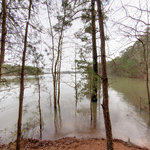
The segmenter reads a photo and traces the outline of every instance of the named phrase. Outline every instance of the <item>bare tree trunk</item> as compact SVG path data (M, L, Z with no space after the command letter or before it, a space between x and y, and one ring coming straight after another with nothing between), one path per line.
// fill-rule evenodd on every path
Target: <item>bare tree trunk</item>
M58 102L58 107L59 119L59 129L61 129L62 125L61 113L60 104Z
M41 99L40 86L39 75L38 77L38 89L39 95L38 104L40 119L39 117L40 123L40 139L42 139L42 119L41 106Z
M77 112L78 98L78 93L77 80L77 72L76 59L76 48L75 51L75 63L74 61L75 65L75 117Z
M55 134L59 133L58 132L58 118L57 109L54 109L54 122L55 130Z
M91 101L91 123L92 129L96 129L97 123L97 102L93 103Z
M56 71L54 71L53 79L53 83L54 91L53 89L54 93L54 109L57 109L57 84L56 75Z
M60 69L58 65L59 62L60 64L59 64L61 68L61 52L62 47L61 49L62 45L63 35L64 25L65 17L67 16L64 16L62 25L59 38L57 52L58 50L57 54L57 58L55 62L54 69L54 77L55 81L54 79L55 85L55 87L56 89L53 91L57 93L54 93L54 108L57 109L57 104L56 106L57 102L57 100L59 104L59 99L57 99L61 96L57 94L60 94L60 89L57 89L60 88L60 81L59 83L60 80L59 79L60 75L59 77L60 73L59 75L59 69Z
M38 104L39 116L39 120L40 134L40 139L42 139L42 128L43 130L42 125L42 118L41 105L41 88L40 83L39 70L38 60L39 59L35 58L36 68L37 69L36 73L35 78L37 78L38 92Z
M21 75L20 84L20 88L19 103L19 107L18 120L17 135L16 150L20 150L20 145L21 133L22 117L23 104L24 90L24 77L25 61L27 48L27 44L28 30L29 22L31 14L31 12L32 0L30 0L29 5L28 19L26 25L25 33L24 46L23 54L22 58L22 62Z
M101 92L101 78L99 77L98 80L98 97L99 103L100 105L101 103L100 104ZM101 61L99 57L98 66L98 76L100 76L101 76L101 64L100 66ZM101 106L99 105L99 109Z
M61 61L61 57L62 57L61 55L63 36L64 29L66 16L66 10L64 10L64 15L62 21L62 25L59 32L60 33L59 36L57 49L56 56L57 54L56 59L55 61L55 48L56 50L54 39L53 27L51 23L51 20L49 12L48 4L46 1L48 15L50 27L50 29L52 40L52 46L53 56L52 63L52 67L51 71L52 69L53 82L54 104L54 109L57 109L57 101L59 104L60 94L60 77Z
M2 66L4 62L5 51L5 47L6 33L6 19L7 15L6 10L6 0L2 0L2 26L1 41L1 47L0 62L0 82L1 82L2 68Z
M54 103L54 109L57 109L57 102L56 104L57 98L57 92L56 77L56 73L54 69L55 54L55 46L54 42L55 44L54 39L53 26L52 27L51 19L49 11L48 3L46 2L48 17L50 27L50 31L52 40L51 44L52 46L52 57L53 55L52 62L52 68L51 68L53 80L53 89Z
M39 98L38 99L38 103L39 115L39 119L40 133L40 139L42 139L42 118L41 105L41 89L40 82L39 73L38 68L39 70L38 63L39 62L35 62L37 63L36 69L37 67L37 78L38 90Z
M97 55L96 40L96 34L95 19L95 0L91 0L91 7L92 5L91 9L91 13L92 25L92 41L93 57L93 77L92 81L93 79L92 84L92 94L91 98L92 102L97 102L97 80L98 68L97 59Z
M102 8L102 4L101 0L97 0L97 4L99 19L100 36L101 42L101 57L102 73L102 80L103 96L103 106L102 104L103 110L104 118L106 134L107 142L107 150L113 150L113 139L112 134L111 123L109 111L109 107L108 104L109 106L108 97L108 82L106 66L106 62L105 47L105 41L104 26L104 22Z
M90 79L89 90L90 97L92 97L92 87L93 89L91 82L92 84L92 74L90 72L89 81ZM92 102L92 101L91 100L91 102Z
M60 81L61 71L61 67L62 55L62 51L60 51L60 59L58 69L58 88L57 101L59 106L60 104L59 105L60 100ZM62 48L61 47L61 49L62 49Z
M145 58L146 62L145 61L146 65L146 75L147 73L146 77L146 81L147 93L148 98L149 110L149 119L150 117L150 97L149 84L149 62L148 64L149 60L149 44L148 46L149 42L148 44L149 40L149 32L147 28L147 32L146 45L147 45L146 48L146 60ZM149 19L148 17L148 21L149 23ZM148 13L147 16L149 16Z

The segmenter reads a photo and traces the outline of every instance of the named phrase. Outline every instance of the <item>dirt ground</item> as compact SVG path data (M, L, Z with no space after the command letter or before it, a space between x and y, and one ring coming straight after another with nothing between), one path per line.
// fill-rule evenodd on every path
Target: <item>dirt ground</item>
M41 150L77 150L106 150L106 140L104 139L95 139L97 138L85 139L71 138L67 137L69 138L64 138L54 141L43 141L32 139L25 139L21 141L21 149L24 150L36 150L34 149ZM125 142L121 140L116 139L115 141L114 139L114 149L117 150L149 150L146 148L142 148L137 146L130 143ZM0 147L1 150L14 150L15 148L15 143L10 143L9 145L5 145L1 146Z

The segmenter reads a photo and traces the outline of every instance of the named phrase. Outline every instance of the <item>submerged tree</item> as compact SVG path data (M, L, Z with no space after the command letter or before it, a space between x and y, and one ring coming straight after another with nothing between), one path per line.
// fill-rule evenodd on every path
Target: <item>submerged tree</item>
M96 42L97 38L96 34L97 32L96 21L96 17L95 4L95 0L91 0L90 2L85 0L84 3L81 3L82 9L80 10L81 12L81 21L82 21L84 26L75 34L76 38L81 40L80 45L82 45L79 52L81 57L80 56L80 60L78 60L78 65L80 65L80 70L81 68L81 67L86 69L85 66L85 63L91 65L91 72L90 77L91 77L90 81L90 85L91 91L90 89L91 101L93 102L97 102L97 87L98 89L97 82L98 82L97 78L98 70L97 53L97 46ZM91 12L89 15L89 11ZM87 54L88 56L88 57L86 56ZM89 67L89 65L86 66ZM82 76L84 76L83 73ZM92 60L91 58L92 55ZM84 67L82 67L83 65Z
M51 21L51 17L50 13L51 7L51 1L50 3L46 2L48 16L50 28L50 32L51 44L50 48L52 51L52 66L51 68L53 80L53 90L54 104L54 108L57 109L57 101L59 104L60 90L60 78L61 62L62 44L64 29L64 23L66 16L65 12L64 11L64 15L63 17L59 17L57 18L61 21L55 26L54 27ZM59 34L58 37L57 41L58 41L56 46L55 42L55 38L56 39L55 35Z
M24 47L22 55L22 66L21 70L20 85L20 89L19 102L19 106L18 119L17 134L16 149L16 150L20 150L20 146L21 134L22 118L23 107L24 91L24 79L25 71L24 73L25 66L26 54L27 50L27 46L28 32L29 23L31 15L31 12L32 0L29 1L28 17L26 24L25 33L24 43Z
M62 54L63 44L64 46L65 31L72 25L73 15L73 8L71 7L75 7L75 2L69 1L62 1L59 8L57 8L58 6L54 3L57 3L57 0L56 2L52 1L47 1L46 3L48 16L49 22L49 28L51 44L50 46L47 44L52 53L51 63L51 69L53 80L53 90L54 104L54 108L57 109L57 103L59 106L60 96L60 88L61 70ZM53 24L52 19L56 19L56 23L54 23ZM50 15L53 14L53 16ZM56 17L56 18L54 17L55 15ZM54 7L56 8L51 8Z
M81 17L80 17L83 24L83 27L80 28L78 32L75 33L75 37L80 40L80 44L79 53L78 51L79 57L77 61L76 60L78 68L78 69L82 71L82 80L79 85L80 85L81 89L80 93L83 95L89 96L92 102L96 102L97 100L97 75L98 71L97 56L96 37L96 19L95 4L95 0L93 1L94 0L90 1L84 1L83 5L81 2L82 9L81 10ZM89 15L89 11L91 12Z
M40 138L42 141L42 129L43 131L42 117L41 102L41 90L40 77L41 79L40 72L40 68L42 68L38 65L41 65L39 64L43 62L43 55L38 53L37 49L35 47L32 51L34 58L33 63L35 64L36 72L35 77L37 81L38 96L38 104L39 118L39 122L40 134Z
M107 142L107 150L113 150L113 139L112 134L111 123L109 109L108 87L108 80L106 66L106 58L105 45L105 41L104 24L104 18L102 10L102 2L101 0L97 0L97 5L99 20L100 37L101 43L101 58L102 74L102 78L101 76L102 82L103 98L103 105L102 103L104 118L105 126Z

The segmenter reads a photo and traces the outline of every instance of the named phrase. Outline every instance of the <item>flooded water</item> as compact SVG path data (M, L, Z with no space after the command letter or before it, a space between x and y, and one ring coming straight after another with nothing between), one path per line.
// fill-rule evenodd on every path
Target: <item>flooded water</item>
M42 76L41 83L41 107L42 113L43 135L43 139L48 139L53 140L61 138L70 136L83 137L89 138L90 137L105 137L105 134L103 116L101 105L102 98L96 103L90 105L90 100L86 96L81 99L76 100L74 85L74 75L68 74L63 74L62 77L61 89L60 108L57 112L54 112L53 107L53 100L52 96L53 92L52 83L52 79L50 75L46 75ZM139 96L145 98L146 96L144 81L127 79L115 78L116 79L111 79L109 89L110 110L112 123L113 135L114 138L118 138L126 141L130 140L131 142L141 146L145 146L150 148L150 126L148 114L146 111L140 111L138 105L137 106ZM13 82L7 86L2 86L0 90L1 91L0 106L0 134L1 142L4 143L10 142L16 138L16 126L18 114L18 107L19 85L17 82ZM24 102L23 123L23 129L22 129L24 137L39 138L40 135L39 130L39 124L38 101L37 84L36 80L29 79L31 80L26 81L26 85ZM91 111L91 107L92 109L92 114Z

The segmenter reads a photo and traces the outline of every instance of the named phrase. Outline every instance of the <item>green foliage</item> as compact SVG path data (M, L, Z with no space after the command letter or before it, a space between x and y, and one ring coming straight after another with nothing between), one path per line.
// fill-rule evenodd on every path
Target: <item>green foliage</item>
M91 92L92 80L93 71L92 66L91 64L84 61L77 61L78 69L81 70L82 70L82 76L80 81L78 85L79 91L80 99L84 97L82 96L90 97L91 95L90 96Z
M70 1L62 1L62 10L60 14L58 12L57 17L58 22L53 26L53 27L56 33L57 32L61 32L62 28L63 30L67 29L72 26L72 22L73 18L72 13L72 8L71 3L68 2Z
M14 76L19 76L21 72L21 66L18 65L14 66L8 64L4 64L2 67L2 74L9 76L16 75ZM31 66L25 66L25 75L32 75L43 74L43 71L41 69Z
M91 14L89 13L90 11L90 9L83 9L83 12L81 16L81 20L85 23L87 23L91 21Z
M138 40L133 44L134 45L129 47L124 51L123 51L121 56L119 57L117 57L113 60L109 62L108 63L108 72L110 75L114 75L126 77L137 78L144 78L146 74L146 71L144 57L144 50L143 46L145 47L147 60L150 65L150 58L149 54L150 42L147 42L147 34L144 35L140 37L140 39L143 43L144 45Z

